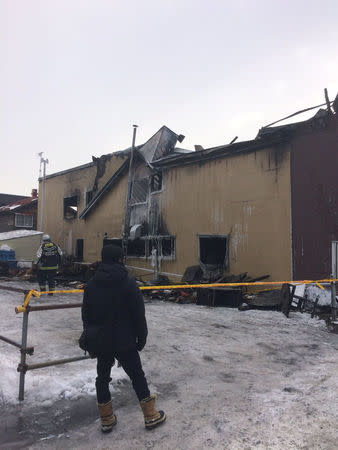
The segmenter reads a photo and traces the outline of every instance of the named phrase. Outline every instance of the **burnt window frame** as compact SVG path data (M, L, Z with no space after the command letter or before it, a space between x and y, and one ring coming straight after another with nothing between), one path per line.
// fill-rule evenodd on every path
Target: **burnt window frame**
M150 259L152 258L151 252L154 245L154 242L157 242L156 248L158 252L158 256L163 260L175 260L176 258L176 236L174 235L160 235L156 236L149 236L147 237L148 241L148 249L147 258ZM170 239L171 241L171 248L172 250L170 255L166 254L167 255L163 254L163 240L166 239Z
M163 173L162 171L158 171L154 173L150 176L149 186L150 184L150 192L151 194L161 192L163 189ZM161 178L160 179L158 183L159 185L160 183L160 187L156 188L155 188L154 184L157 177Z
M148 247L148 243L146 238L144 237L138 237L140 238L130 239L131 238L128 239L127 250L127 258L140 258L144 259L147 257ZM130 253L130 249L133 244L135 244L135 242L139 243L140 242L144 243L144 253L140 254L132 253Z
M217 265L217 263L206 263L202 261L201 260L201 238L204 239L225 239L226 241L226 247L225 254L222 266L223 266L225 270L229 270L229 235L227 234L197 234L198 242L198 262L204 264Z
M73 220L77 218L78 217L79 207L79 198L77 194L72 196L63 197L63 216L64 220ZM75 206L77 207L77 211L73 210L74 213L72 217L67 217L66 214L66 208L68 208L72 209L73 206ZM67 205L66 202L66 201L71 199L75 199L76 197L76 205Z
M87 190L85 193L85 206L86 206L90 203L94 196L94 191L92 190Z
M147 204L148 200L149 192L149 179L146 177L142 177L144 178L134 179L132 182L130 197L130 205L132 206L136 205ZM147 186L145 196L145 200L135 201L133 197L134 191L134 187L135 183L141 183L139 182L144 182L144 185Z
M83 262L84 258L84 239L82 238L76 238L75 243L75 249L74 253L75 261L79 262Z

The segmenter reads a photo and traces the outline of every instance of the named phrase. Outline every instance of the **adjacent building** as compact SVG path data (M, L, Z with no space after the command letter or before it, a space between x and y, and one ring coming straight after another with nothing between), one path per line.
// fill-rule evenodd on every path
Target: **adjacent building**
M5 232L25 229L30 230L37 230L37 213L38 205L37 190L33 188L31 197L6 194L0 194L0 233Z

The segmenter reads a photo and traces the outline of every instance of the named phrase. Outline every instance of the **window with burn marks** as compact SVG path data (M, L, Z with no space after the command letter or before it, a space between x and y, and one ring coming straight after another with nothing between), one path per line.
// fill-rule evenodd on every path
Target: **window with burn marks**
M162 190L162 172L158 172L150 176L150 190L153 194L153 192L157 192Z
M217 265L227 267L227 261L228 249L227 247L228 243L227 236L223 235L199 235L199 248L200 262L204 264Z
M76 194L75 196L67 197L64 198L64 219L71 220L77 217L78 209L78 198Z
M133 181L132 185L131 200L131 204L145 203L147 201L149 182L148 183L148 178L141 178L143 179L138 179Z

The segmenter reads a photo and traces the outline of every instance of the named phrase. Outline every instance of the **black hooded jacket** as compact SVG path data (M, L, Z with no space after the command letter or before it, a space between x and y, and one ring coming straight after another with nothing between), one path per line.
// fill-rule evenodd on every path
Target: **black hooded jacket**
M148 332L147 327L144 304L142 295L134 279L128 275L126 268L120 263L115 262L110 264L100 263L94 276L88 283L84 293L82 311L82 319L84 328L88 325L104 325L107 330L107 339L105 339L106 345L102 349L102 353L111 352L121 352L136 349L138 342L141 347L145 344Z

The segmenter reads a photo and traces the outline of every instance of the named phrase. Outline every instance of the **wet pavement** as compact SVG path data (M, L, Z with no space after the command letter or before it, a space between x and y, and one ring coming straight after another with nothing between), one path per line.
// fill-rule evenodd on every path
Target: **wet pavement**
M0 415L0 449L17 449L26 448L30 446L50 440L71 438L73 432L80 428L93 424L98 418L98 414L96 404L96 398L92 397L83 398L76 400L68 400L64 399L54 402L51 406L27 405L23 402L16 405L1 404ZM130 388L129 382L125 380L120 380L118 388L114 393L114 404L116 408L122 407L129 403L136 403L133 393Z

